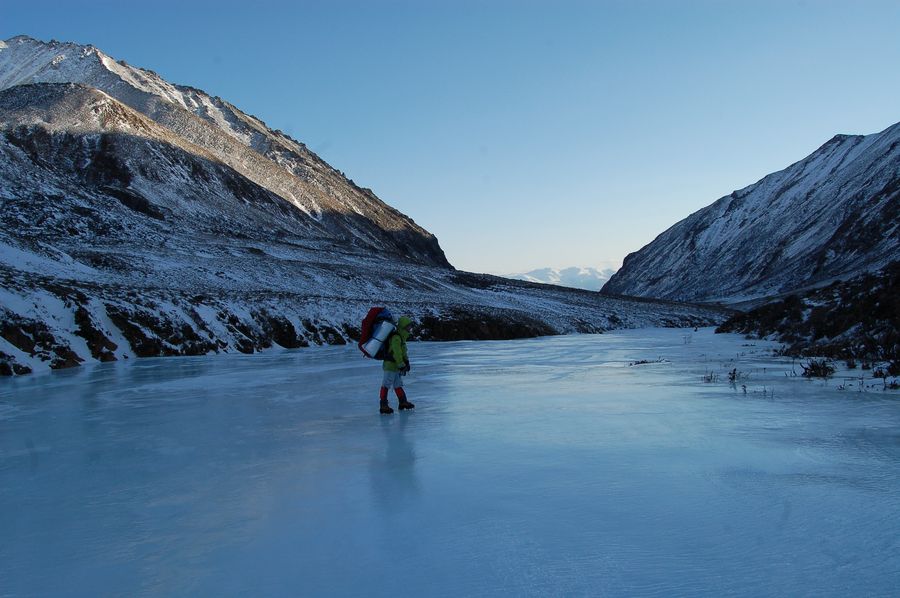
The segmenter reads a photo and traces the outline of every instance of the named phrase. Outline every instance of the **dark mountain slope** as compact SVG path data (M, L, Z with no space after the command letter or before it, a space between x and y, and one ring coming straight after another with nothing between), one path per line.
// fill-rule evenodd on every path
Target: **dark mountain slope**
M893 376L900 376L900 260L879 271L865 274L847 281L837 281L827 287L801 294L792 295L746 312L734 315L719 328L719 332L734 332L774 338L784 343L787 354L798 355L823 356L872 362L882 361L894 364Z
M900 256L900 123L880 133L866 136L836 136L807 158L748 187L723 198L674 225L641 250L627 256L622 267L604 287L603 291L653 297L732 304L774 296L879 269Z

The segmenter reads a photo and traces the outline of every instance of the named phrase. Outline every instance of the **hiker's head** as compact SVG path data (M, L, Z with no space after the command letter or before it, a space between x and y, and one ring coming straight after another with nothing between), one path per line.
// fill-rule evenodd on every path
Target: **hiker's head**
M403 330L408 330L412 324L412 319L407 316L402 316L398 319L397 328Z

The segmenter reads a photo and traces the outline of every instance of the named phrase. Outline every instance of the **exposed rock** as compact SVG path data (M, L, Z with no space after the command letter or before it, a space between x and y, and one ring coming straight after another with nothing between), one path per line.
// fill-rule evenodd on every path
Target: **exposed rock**
M117 359L113 353L118 347L100 330L88 311L85 307L79 305L75 311L75 322L77 326L74 333L85 339L93 357L102 361L113 361Z
M553 335L558 333L546 324L523 313L491 313L472 311L453 310L439 317L431 316L424 316L417 323L414 338L449 340L504 340Z
M827 287L801 295L792 295L759 307L748 312L734 315L718 328L718 332L733 332L777 339L786 344L784 353L796 356L818 356L869 361L882 361L900 364L900 260L877 273L864 275L845 282L836 282Z

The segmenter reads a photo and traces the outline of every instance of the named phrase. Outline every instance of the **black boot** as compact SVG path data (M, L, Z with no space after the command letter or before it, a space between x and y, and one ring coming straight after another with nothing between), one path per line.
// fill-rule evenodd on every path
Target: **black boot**
M380 408L379 410L381 414L393 414L394 410L390 406L387 399L385 398L380 400Z
M396 388L395 391L398 397L399 401L399 410L415 409L415 405L407 400L405 393L402 388Z

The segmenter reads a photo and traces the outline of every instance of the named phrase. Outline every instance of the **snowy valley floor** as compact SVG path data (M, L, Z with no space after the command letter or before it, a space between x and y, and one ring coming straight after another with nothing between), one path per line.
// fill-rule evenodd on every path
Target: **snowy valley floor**
M900 394L837 377L823 382L789 376L791 360L771 356L772 344L703 330L645 329L604 334L499 342L414 343L407 391L417 410L382 418L377 413L378 364L361 359L355 347L330 347L215 357L144 359L0 380L0 596L69 595L495 596L600 595L891 595L900 582ZM727 373L735 367L743 377L729 385Z

